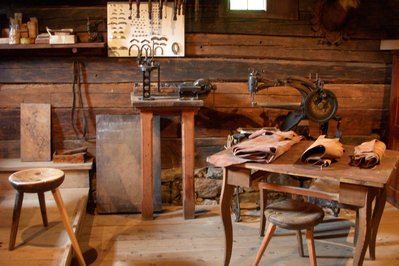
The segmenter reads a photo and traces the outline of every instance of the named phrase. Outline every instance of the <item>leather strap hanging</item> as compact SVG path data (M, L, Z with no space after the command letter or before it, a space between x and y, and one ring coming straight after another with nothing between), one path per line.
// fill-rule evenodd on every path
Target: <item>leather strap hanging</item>
M83 101L81 89L81 82L80 78L81 70L81 63L78 61L74 61L73 64L73 79L72 94L72 98L71 123L75 133L78 137L79 131L77 127L76 128L75 117L75 113L77 112L76 108L79 107L81 113L82 127L82 136L86 141L87 127L88 129L85 113L83 107Z

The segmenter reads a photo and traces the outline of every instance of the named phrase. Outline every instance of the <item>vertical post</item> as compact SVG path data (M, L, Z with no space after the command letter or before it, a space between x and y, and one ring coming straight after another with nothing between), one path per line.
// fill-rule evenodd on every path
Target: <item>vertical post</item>
M150 111L145 111L141 110L140 114L141 122L141 163L142 185L142 218L147 220L149 219L153 219L153 142L153 122L152 124L153 117L153 113Z
M182 166L183 192L183 199L184 219L191 219L195 218L195 203L194 180L194 164L195 160L194 129L194 110L183 110L182 113Z

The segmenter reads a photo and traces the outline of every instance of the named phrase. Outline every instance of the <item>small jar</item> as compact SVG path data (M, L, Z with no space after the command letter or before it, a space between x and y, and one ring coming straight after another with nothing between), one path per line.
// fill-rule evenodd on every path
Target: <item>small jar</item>
M20 44L20 32L19 25L17 24L12 24L10 25L9 38L9 44L12 45L16 44Z

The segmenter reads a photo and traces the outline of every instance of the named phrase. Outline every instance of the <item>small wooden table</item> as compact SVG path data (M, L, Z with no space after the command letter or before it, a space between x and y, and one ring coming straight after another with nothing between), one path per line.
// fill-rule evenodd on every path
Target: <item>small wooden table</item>
M330 179L339 181L340 187L338 195L330 197L341 203L357 206L359 211L359 221L357 225L358 237L355 246L353 261L353 265L362 265L367 248L370 247L370 255L371 259L375 259L375 245L378 228L385 205L386 195L386 185L390 178L395 176L399 161L399 151L387 150L382 159L381 164L373 169L362 169L355 167L349 166L349 155L353 154L353 146L344 145L345 153L343 157L337 162L322 170L318 167L312 165L304 164L300 161L300 156L311 143L308 141L302 141L294 146L286 153L270 164L258 163L247 163L225 167L220 207L225 236L225 248L224 265L229 265L230 259L232 254L233 234L230 208L233 191L236 186L244 186L249 187L254 177L259 175L253 175L254 171L260 171L268 173L278 173L313 178ZM232 156L231 150L224 150L219 153L231 153ZM373 208L372 203L375 197L375 204Z
M139 109L141 120L141 145L143 189L142 210L142 215L143 219L153 219L153 160L152 162L153 147L152 143L153 127L152 119L154 114L161 115L177 115L181 116L182 148L182 168L183 190L183 211L184 219L191 219L195 218L194 174L194 159L195 155L194 138L194 117L195 113L203 104L203 100L190 100L170 99L142 100L133 96L132 103L135 108Z

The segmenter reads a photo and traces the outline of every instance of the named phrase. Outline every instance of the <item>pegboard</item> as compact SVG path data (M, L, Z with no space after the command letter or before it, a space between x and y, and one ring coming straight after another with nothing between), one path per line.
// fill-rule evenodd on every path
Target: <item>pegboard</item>
M152 1L151 20L149 14L148 2L141 1L139 11L139 18L136 17L137 11L136 1L132 1L131 10L128 2L107 2L107 19L108 57L136 57L140 51L142 56L166 57L183 57L185 52L184 41L184 15L182 15L182 9L176 16L176 20L174 20L173 6L173 2L164 1L162 11L162 18L159 17L160 13L159 2Z

